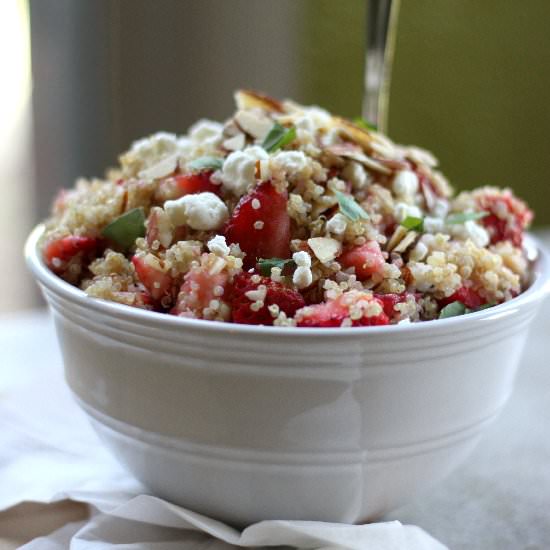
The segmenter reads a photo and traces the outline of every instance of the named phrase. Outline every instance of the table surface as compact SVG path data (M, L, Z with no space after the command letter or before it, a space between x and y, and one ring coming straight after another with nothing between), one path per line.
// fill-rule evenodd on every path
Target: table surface
M514 393L501 416L489 430L468 461L443 482L426 494L386 517L419 526L453 549L480 549L487 550L526 549L530 550L550 548L550 435L547 428L550 417L550 363L548 359L546 338L550 335L550 302L546 302L535 322L525 349ZM45 311L0 315L0 344L3 356L0 372L0 384L5 387L16 380L21 383L21 372L32 373L21 367L41 364L45 359L61 362L51 320ZM63 502L53 505L23 504L0 514L0 550L15 548L26 541L52 531L66 523L84 518L88 512L83 504Z

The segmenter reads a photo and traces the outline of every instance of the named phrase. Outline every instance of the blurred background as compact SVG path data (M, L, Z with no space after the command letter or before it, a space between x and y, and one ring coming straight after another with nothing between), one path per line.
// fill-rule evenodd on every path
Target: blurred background
M239 87L257 88L277 97L291 97L300 102L317 104L349 117L361 115L367 12L367 0L154 0L0 0L0 67L3 84L0 90L0 179L3 191L0 206L3 264L0 274L0 312L33 307L39 303L38 293L25 269L21 252L26 236L34 224L46 216L57 188L70 187L78 176L100 175L133 140L161 129L181 133L200 116L223 120L233 111L232 92ZM535 209L537 226L550 225L550 105L547 98L550 85L550 3L546 0L445 0L401 0L389 111L389 135L398 142L413 143L434 151L443 169L458 190L488 184L511 187Z

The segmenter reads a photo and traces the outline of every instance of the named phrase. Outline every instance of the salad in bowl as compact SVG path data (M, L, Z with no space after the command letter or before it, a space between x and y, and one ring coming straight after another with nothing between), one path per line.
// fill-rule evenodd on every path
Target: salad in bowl
M135 142L103 179L79 180L73 189L60 191L42 239L43 258L50 270L91 297L181 317L243 324L309 327L369 326L419 322L461 315L506 302L521 293L528 283L528 262L522 247L523 236L533 217L531 210L508 189L485 187L455 195L431 154L416 147L397 145L362 120L350 121L333 115L318 107L308 107L243 90L236 92L236 111L225 123L201 119L182 136L161 132Z

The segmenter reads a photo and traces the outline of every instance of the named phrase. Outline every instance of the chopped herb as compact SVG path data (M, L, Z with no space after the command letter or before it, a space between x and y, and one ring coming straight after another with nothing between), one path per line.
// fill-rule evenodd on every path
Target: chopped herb
M356 117L353 121L355 125L359 127L368 131L377 131L378 127L374 124L368 121L361 117Z
M290 259L271 258L269 259L259 259L258 264L261 275L269 277L271 274L271 269L275 267L280 268L282 272L286 269L294 269L296 266L294 260Z
M135 208L121 215L105 227L101 233L104 237L114 242L126 250L130 248L134 245L136 239L145 235L145 215L142 208Z
M440 310L439 319L443 319L463 315L468 312L466 307L461 301L455 301L445 306L441 311Z
M484 211L482 212L466 212L454 214L451 215L446 218L445 223L450 225L457 224L462 224L468 221L473 221L481 219L485 217L490 213Z
M197 171L207 170L208 169L217 170L222 168L224 160L218 157L208 156L204 156L196 159L192 161L187 165L190 170Z
M262 146L269 154L291 143L296 137L296 128L293 126L287 128L277 123L275 123L267 135L262 144Z
M423 218L416 217L412 216L408 216L399 224L409 230L415 230L421 232L423 231L423 225L424 221Z
M354 198L338 191L335 192L338 201L341 212L352 221L356 221L360 219L369 219L368 215L363 209L354 199Z

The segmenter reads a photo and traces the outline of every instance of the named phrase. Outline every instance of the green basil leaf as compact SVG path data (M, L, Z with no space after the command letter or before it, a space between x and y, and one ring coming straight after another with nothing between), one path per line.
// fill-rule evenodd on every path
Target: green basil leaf
M365 130L370 131L378 131L378 127L374 124L361 117L356 117L358 118L353 119L353 123L357 126Z
M484 211L482 212L467 212L452 214L446 218L445 223L451 225L458 224L462 224L468 221L475 221L481 219L485 217L490 213Z
M412 216L408 216L399 224L409 230L415 230L421 232L423 231L423 225L424 221L423 218L416 217Z
M484 310L495 306L496 305L498 304L494 303L486 303L473 310L475 312Z
M102 232L103 236L119 245L126 250L130 248L134 245L136 239L145 235L145 216L143 208L135 208L121 215L105 227Z
M363 209L355 200L354 198L338 191L335 192L339 205L340 211L347 217L352 221L356 221L360 219L369 219L368 215Z
M466 307L461 301L455 301L445 306L441 311L440 310L439 319L443 319L463 315L468 312Z
M187 167L192 171L215 170L221 169L223 165L224 159L218 157L208 156L204 156L196 159L188 163Z
M275 123L267 135L262 144L262 146L269 154L291 143L296 137L296 128L293 126L287 128L277 123Z
M258 261L258 265L261 275L268 277L271 276L271 269L275 267L281 268L282 272L285 268L289 268L294 269L296 265L293 259L289 259L271 258L269 259L261 259Z

